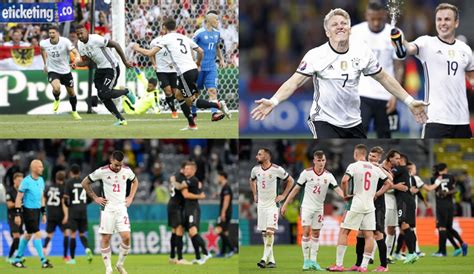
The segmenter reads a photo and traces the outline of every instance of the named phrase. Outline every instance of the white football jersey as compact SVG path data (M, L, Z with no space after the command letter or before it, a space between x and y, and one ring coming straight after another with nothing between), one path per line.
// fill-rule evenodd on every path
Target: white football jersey
M89 34L89 38L86 44L78 40L78 50L81 56L85 56L89 58L97 64L97 68L101 69L108 68L113 69L118 66L118 61L115 55L112 51L111 48L107 47L109 40L97 34Z
M378 167L366 161L359 161L349 165L346 170L346 174L350 176L349 194L354 194L349 204L349 210L358 213L367 213L375 211L374 201L374 197L377 190L377 185L379 180L386 180L387 177L383 171Z
M41 49L45 51L47 56L46 63L47 68L49 72L54 72L60 74L67 74L71 72L70 65L69 66L70 60L70 56L69 54L71 50L75 48L71 41L68 39L63 37L59 37L59 40L57 44L52 44L50 39L41 40L40 45Z
M175 73L176 71L173 66L170 58L168 52L163 47L161 50L156 53L155 58L157 66L156 72L169 73ZM159 36L151 41L150 44L150 48L154 48L159 46L158 45L163 36Z
M161 40L159 41L158 46L166 51L170 56L172 63L175 68L178 75L184 74L186 72L193 69L197 69L197 66L193 58L193 50L198 48L198 45L191 39L181 34L174 32L167 34L163 36Z
M251 172L251 179L256 180L258 201L257 204L259 208L267 208L276 206L275 199L277 195L277 179L286 180L289 176L285 169L279 166L272 164L269 168L263 169L261 165L258 165L253 168Z
M452 44L445 43L435 36L421 36L413 42L419 50L415 56L421 61L424 69L425 81L425 101L431 104L427 107L428 123L437 123L453 125L464 125L469 124L469 112L466 91L466 86L465 71L474 71L474 64L472 52L469 46L461 41L457 40Z
M334 176L328 171L324 170L321 174L317 174L314 168L309 168L302 171L297 181L297 184L302 187L304 187L304 195L301 207L305 209L316 211L323 210L325 198L329 187L330 188L333 189L339 186Z
M360 104L360 100L358 88L359 80L362 73L367 76L376 74L380 72L382 68L368 45L361 41L351 38L349 44L349 50L345 53L339 53L334 50L328 42L307 52L299 66L297 72L307 76L312 76L314 88L313 102L310 112L310 117L311 121L324 121L338 127L344 128L348 128L356 126L361 123Z
M119 209L125 207L125 205L127 182L128 180L132 181L135 179L135 175L131 169L127 166L123 166L119 172L115 172L110 169L108 165L99 168L89 175L89 179L94 182L95 181L101 181L102 185L103 197L109 201L105 207L105 210L112 210Z
M367 22L363 22L356 25L351 28L351 35L363 40L371 49L374 53L384 71L388 73L389 75L394 76L394 59L396 59L395 50L391 43L391 26L386 23L383 30L377 33L375 33L370 30ZM371 77L362 75L359 84L359 96L368 98L388 101L392 96L380 83Z

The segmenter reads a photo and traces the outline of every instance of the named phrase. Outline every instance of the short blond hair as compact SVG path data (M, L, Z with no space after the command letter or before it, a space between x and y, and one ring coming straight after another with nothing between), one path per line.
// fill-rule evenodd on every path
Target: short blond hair
M455 21L459 20L459 9L454 5L447 3L442 3L438 5L435 10L435 14L437 14L438 11L441 10L449 9L453 11L455 15Z
M325 31L328 31L328 27L327 25L329 20L334 16L338 15L343 16L346 20L347 18L349 26L351 25L351 21L350 16L346 10L339 8L335 8L337 9L333 9L327 14L326 15L324 19L324 27Z

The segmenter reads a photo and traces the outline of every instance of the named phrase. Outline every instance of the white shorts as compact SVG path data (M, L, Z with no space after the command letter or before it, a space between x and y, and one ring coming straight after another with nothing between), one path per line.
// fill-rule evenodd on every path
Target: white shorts
M113 210L107 211L101 211L99 231L97 231L101 234L113 234L117 232L125 232L130 231L130 221L128 215L127 208L122 209Z
M398 219L397 210L395 209L386 209L385 216L385 227L391 226L395 227L398 226Z
M269 228L274 228L272 229L278 230L279 209L275 206L276 207L264 208L258 208L257 211L258 218L257 223L257 229L261 231L266 231L268 227Z
M375 230L376 228L375 215L375 211L373 211L369 213L359 213L351 211L347 211L345 215L341 224L341 228L344 228L352 230Z
M303 208L301 208L301 212L302 226L311 226L312 229L321 229L323 225L324 216L323 214L323 210L316 211Z

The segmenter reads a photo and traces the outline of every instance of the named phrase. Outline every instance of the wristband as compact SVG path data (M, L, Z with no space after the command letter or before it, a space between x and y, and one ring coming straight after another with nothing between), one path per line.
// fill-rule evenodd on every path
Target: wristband
M414 101L416 100L411 96L409 95L404 99L404 103L408 106L410 106L410 104Z
M45 215L46 213L46 209L43 205L43 207L41 207L40 211L42 215Z
M279 104L279 100L274 97L273 96L270 100L270 101L275 107Z
M15 216L20 216L21 214L21 210L22 212L21 208L15 208Z

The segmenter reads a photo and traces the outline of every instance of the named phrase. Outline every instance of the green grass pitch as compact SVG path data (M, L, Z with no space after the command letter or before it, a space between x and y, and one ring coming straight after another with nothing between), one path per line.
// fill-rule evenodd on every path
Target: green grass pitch
M263 251L263 246L257 245L255 246L244 246L240 248L240 258L239 267L240 273L250 274L253 273L302 273L303 260L301 247L296 245L274 245L274 255L276 260L277 268L273 269L258 269L256 264L261 258ZM413 264L405 265L399 260L394 264L389 264L389 272L394 273L474 273L474 255L471 249L466 257L452 257L453 248L448 246L448 257L440 258L431 257L430 255L437 251L437 247L430 247L426 246L420 248L426 255ZM318 263L324 268L334 264L336 257L336 246L321 246L318 255ZM355 252L355 247L348 247L344 260L344 266L349 267L355 264L356 255ZM378 252L375 253L375 263L368 267L369 273L379 265Z
M197 120L198 130L194 131L181 131L179 130L187 126L187 122L181 113L178 119L172 119L170 113L156 114L130 115L124 115L128 122L128 126L114 126L115 118L111 115L81 114L82 120L74 121L69 114L55 115L0 115L0 138L238 138L238 113L232 113L232 119L223 118L225 119L215 122L211 122L210 117L210 113L198 113L198 118Z
M170 273L177 274L181 273L204 274L218 273L233 274L238 274L238 254L228 259L220 258L212 258L203 265L172 265L168 263L168 254L152 255L132 255L127 256L125 263L125 267L128 273L148 274L157 273ZM105 273L105 268L102 260L99 255L95 255L90 265L83 256L76 257L76 265L68 265L63 262L62 257L49 257L50 260L54 267L50 269L41 269L38 257L27 257L26 265L28 267L24 269L17 269L10 265L4 261L0 261L0 273L4 274L11 273L44 273L53 274L57 273L64 274L86 274L101 274ZM185 254L184 259L191 260L195 257L191 254ZM114 254L112 260L112 265L117 261L118 255ZM115 269L113 273L118 273Z

